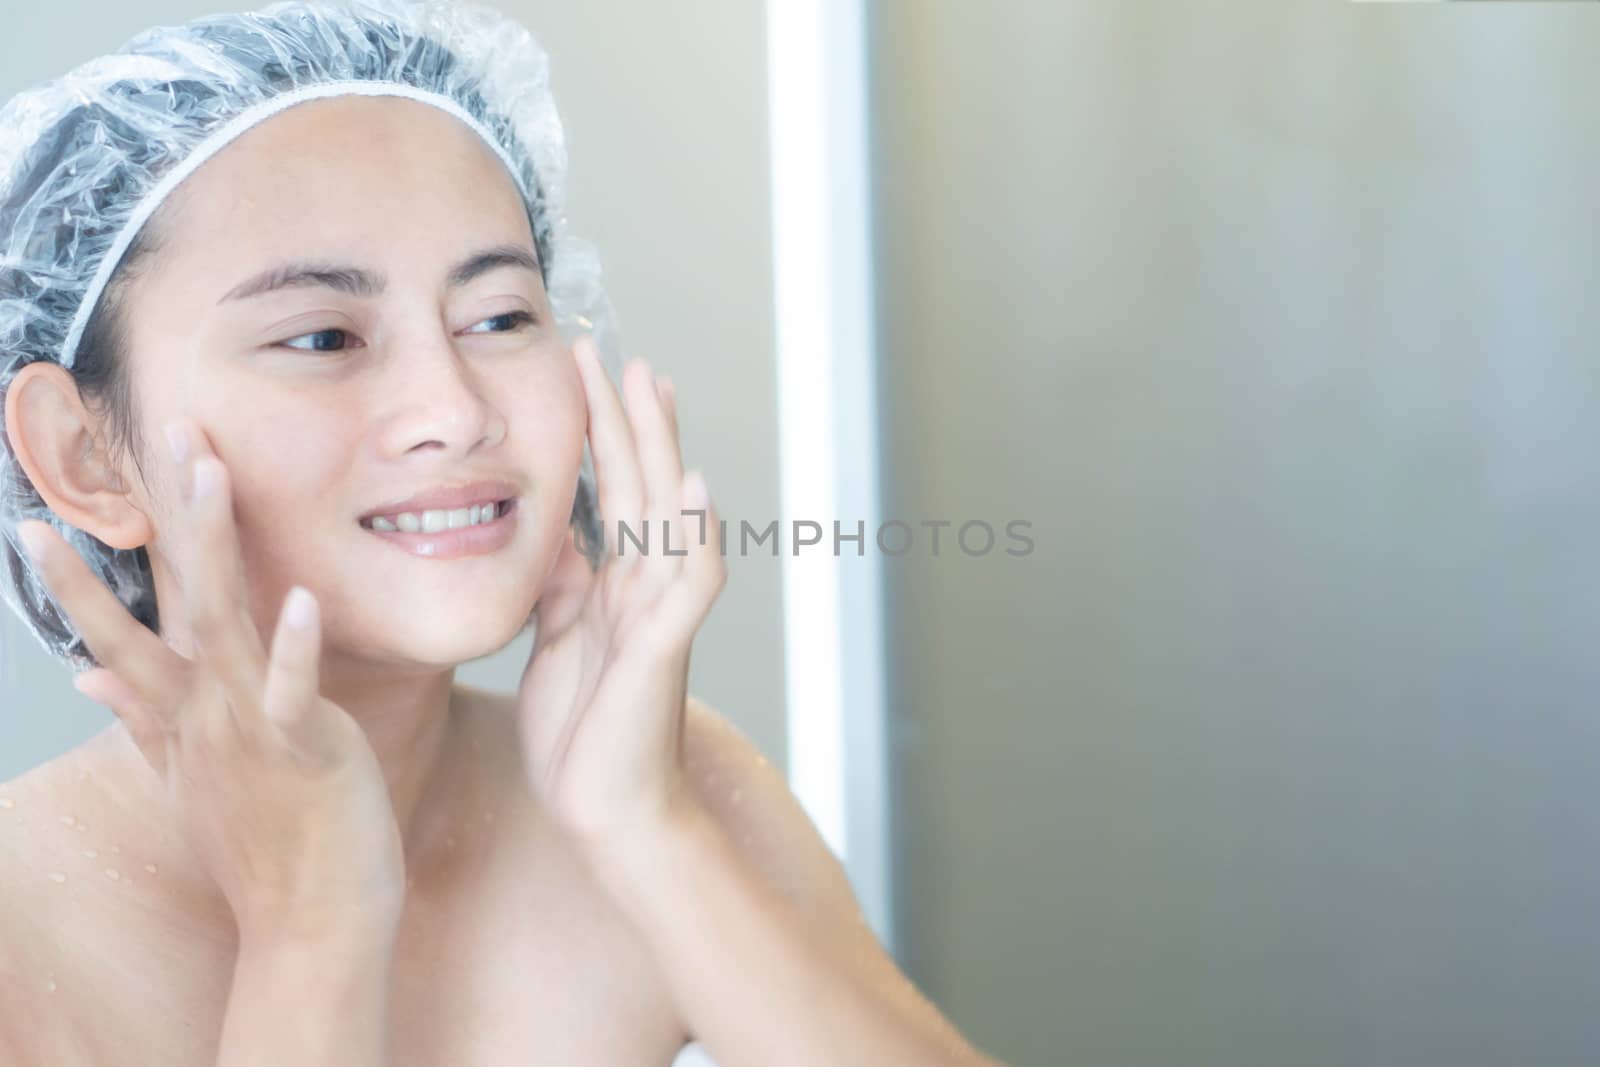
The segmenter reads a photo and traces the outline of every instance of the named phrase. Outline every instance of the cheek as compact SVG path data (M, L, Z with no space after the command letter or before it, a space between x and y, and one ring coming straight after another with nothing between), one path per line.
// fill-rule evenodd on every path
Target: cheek
M345 472L343 462L357 453L357 429L347 413L336 410L324 411L304 404L279 412L259 412L246 419L235 419L227 441L218 444L218 451L233 473L240 502L253 502L257 510L287 513L303 509L308 501L330 500L329 493L338 487Z
M586 437L588 419L586 397L575 367L567 360L554 364L546 373L531 376L518 384L517 392L504 394L517 397L516 408L506 411L509 435L521 442L520 448L528 463L548 479L567 467L571 468L575 479Z
M228 468L236 524L248 562L272 585L277 578L303 567L308 523L340 518L341 508L354 506L345 495L342 457L350 457L356 447L349 418L302 404L291 414L259 412L248 419L233 418L225 437L213 435L213 446ZM308 514L308 502L316 502L315 514Z

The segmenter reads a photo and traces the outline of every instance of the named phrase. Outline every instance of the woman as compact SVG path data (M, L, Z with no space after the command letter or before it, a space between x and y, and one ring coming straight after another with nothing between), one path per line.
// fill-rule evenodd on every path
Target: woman
M724 1067L779 1064L988 1064L910 984L869 934L841 870L772 767L725 719L684 692L691 639L725 581L717 521L702 478L682 470L672 386L632 359L617 394L599 354L610 324L592 255L565 233L559 206L565 158L540 51L523 28L476 7L392 3L347 7L290 4L155 30L0 111L0 372L6 600L118 723L0 790L0 1062L8 1064L666 1064L694 1038ZM532 623L537 642L514 695L455 685L455 665L500 649ZM593 455L601 530L582 468L586 441ZM642 555L616 524L656 536Z

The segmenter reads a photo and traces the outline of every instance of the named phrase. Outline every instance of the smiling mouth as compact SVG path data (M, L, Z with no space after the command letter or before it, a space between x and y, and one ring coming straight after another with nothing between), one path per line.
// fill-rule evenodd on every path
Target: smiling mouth
M513 497L465 508L449 509L434 509L368 517L358 521L363 528L377 532L396 532L422 534L446 533L457 530L489 525L508 515L515 505L517 499Z

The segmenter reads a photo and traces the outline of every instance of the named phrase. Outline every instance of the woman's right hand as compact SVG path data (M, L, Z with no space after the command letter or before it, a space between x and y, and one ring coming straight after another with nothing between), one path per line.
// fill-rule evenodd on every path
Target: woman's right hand
M186 659L135 619L50 525L31 521L18 526L45 581L101 666L75 678L78 689L114 711L164 785L172 816L223 893L239 925L241 939L314 938L374 922L391 932L405 900L403 846L384 775L365 734L348 713L319 694L320 624L315 598L297 586L285 600L268 657L251 614L227 471L198 428L184 420L173 424L193 463L174 455L175 483L184 487L185 502L171 530L194 646L194 660Z

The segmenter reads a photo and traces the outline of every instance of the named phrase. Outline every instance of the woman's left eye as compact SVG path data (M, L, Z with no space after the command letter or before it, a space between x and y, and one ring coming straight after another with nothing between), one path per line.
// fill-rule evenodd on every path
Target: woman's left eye
M348 331L334 328L329 328L287 339L278 343L285 347L305 351L335 351L341 349L345 346L336 343L332 344L325 344L319 343L319 339L326 340L335 338L342 339L349 337ZM309 339L311 343L305 345L291 342L307 341Z
M466 332L510 332L522 326L531 325L536 322L534 316L525 311L518 310L500 314L483 320ZM510 323L502 329L495 329L484 331L476 328L486 323Z

